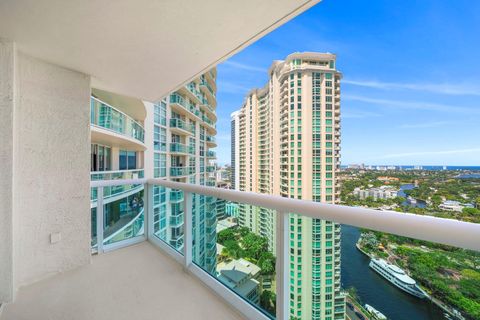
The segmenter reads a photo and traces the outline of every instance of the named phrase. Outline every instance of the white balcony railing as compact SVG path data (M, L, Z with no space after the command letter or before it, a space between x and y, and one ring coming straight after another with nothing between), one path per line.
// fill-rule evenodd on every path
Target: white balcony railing
M156 245L184 266L185 270L197 277L220 296L224 298L226 302L250 319L270 319L267 315L238 295L209 273L204 270L192 261L192 195L196 194L239 203L266 208L276 212L276 319L289 319L289 228L289 214L295 214L378 231L473 250L480 251L480 225L460 221L427 216L336 205L233 190L223 189L156 179L130 179L132 180L92 181L91 188L98 188L98 203L96 216L97 236L99 245L98 254L106 251L147 240ZM103 221L102 202L103 188L107 187L134 184L144 184L146 192L146 197L144 225L146 232L112 245L104 245L103 238ZM180 252L153 234L153 186L162 186L169 189L183 191L183 203L184 211L183 218L184 234L180 235L183 241Z

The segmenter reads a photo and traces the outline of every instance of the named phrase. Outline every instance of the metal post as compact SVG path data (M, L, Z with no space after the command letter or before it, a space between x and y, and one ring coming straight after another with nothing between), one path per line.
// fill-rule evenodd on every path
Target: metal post
M276 296L276 320L289 320L289 245L288 236L289 214L281 211L277 211L276 222Z
M104 252L103 248L104 230L104 207L103 203L104 199L104 187L98 187L97 190L97 207L96 211L97 235L97 252L98 254L102 254Z
M184 191L184 266L187 270L192 262L192 239L193 239L192 235L193 231L192 224L192 193Z

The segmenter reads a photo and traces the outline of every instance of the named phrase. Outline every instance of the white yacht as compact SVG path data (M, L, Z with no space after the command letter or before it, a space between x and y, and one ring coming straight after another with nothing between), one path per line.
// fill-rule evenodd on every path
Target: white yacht
M382 320L386 320L387 318L386 316L379 311L374 308L373 306L366 304L365 303L365 308L374 318L375 319Z
M410 196L408 196L407 199L409 203L413 205L417 203L417 200L414 198Z
M371 259L369 266L374 270L393 284L402 290L410 294L419 298L425 298L429 295L417 285L415 280L409 276L400 268L394 265L393 265L382 259L377 259L373 258L375 259Z

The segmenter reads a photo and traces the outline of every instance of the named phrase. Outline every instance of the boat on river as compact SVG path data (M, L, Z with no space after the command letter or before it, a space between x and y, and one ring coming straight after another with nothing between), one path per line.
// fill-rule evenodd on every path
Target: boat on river
M374 319L381 320L386 320L387 318L386 316L379 311L377 310L372 306L368 304L365 304L365 309L371 314Z
M415 280L406 274L405 271L400 268L399 267L389 263L383 259L374 258L369 262L369 267L371 268L394 285L400 289L414 296L422 299L428 297L428 294L417 285Z

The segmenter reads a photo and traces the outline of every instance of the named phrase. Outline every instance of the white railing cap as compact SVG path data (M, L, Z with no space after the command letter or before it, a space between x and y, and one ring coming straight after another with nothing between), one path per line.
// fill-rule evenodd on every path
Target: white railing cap
M127 180L114 180L92 181L90 187L100 187L130 184L141 184L146 183L214 197L245 204L263 207L274 210L278 212L299 214L311 218L333 221L338 223L355 226L412 238L444 244L466 249L480 251L480 224L464 222L457 220L390 211L381 211L372 209L331 204L288 198L277 196L212 187L169 181L162 179L131 179Z

